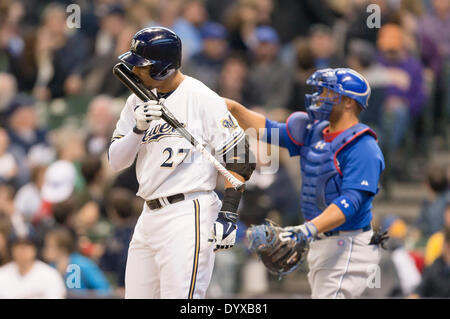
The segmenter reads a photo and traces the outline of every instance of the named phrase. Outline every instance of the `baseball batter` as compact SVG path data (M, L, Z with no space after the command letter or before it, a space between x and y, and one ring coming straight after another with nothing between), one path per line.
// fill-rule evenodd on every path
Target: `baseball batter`
M307 223L297 226L288 227L278 236L284 241L295 241L301 246L309 244L307 259L309 270L308 276L313 298L359 298L367 286L369 273L379 261L379 246L386 238L372 231L371 225L372 215L371 211L372 201L378 190L378 182L385 165L382 153L378 146L375 133L368 127L358 121L360 112L367 108L370 95L370 86L362 76L349 68L318 70L307 80L307 84L315 87L315 94L306 95L307 113L295 112L283 123L274 122L255 112L251 111L234 101L227 100L228 107L243 129L251 128L266 128L265 137L269 143L277 143L281 146L287 148L291 156L301 156L300 162L302 178L301 199L301 207ZM279 139L272 138L273 132L278 130Z
M143 103L133 93L127 100L113 135L109 151L109 162L116 171L128 167L136 160L136 173L139 184L138 195L146 201L137 223L129 249L125 280L125 298L203 298L209 285L214 263L214 251L233 247L236 234L237 209L241 195L226 180L223 204L214 191L218 175L214 166L194 150L193 146L161 118L161 105L155 101ZM214 154L226 162L225 167L241 181L248 180L254 168L247 159L249 154L248 143L243 131L228 111L224 100L200 82L180 72L181 58L181 42L178 36L168 29L159 27L142 29L133 38L130 51L120 56L120 60L132 67L132 71L148 89L153 90L169 110L190 133ZM229 154L233 154L231 160L225 161Z

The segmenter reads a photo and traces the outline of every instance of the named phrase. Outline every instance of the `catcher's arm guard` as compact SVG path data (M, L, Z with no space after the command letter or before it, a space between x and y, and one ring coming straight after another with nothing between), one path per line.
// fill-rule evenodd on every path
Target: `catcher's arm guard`
M279 234L284 232L283 228L276 225L268 219L265 224L250 227L246 233L249 244L249 249L257 254L270 273L281 277L290 273L297 269L303 261L308 249L308 240L304 237L297 237L297 239L281 239Z

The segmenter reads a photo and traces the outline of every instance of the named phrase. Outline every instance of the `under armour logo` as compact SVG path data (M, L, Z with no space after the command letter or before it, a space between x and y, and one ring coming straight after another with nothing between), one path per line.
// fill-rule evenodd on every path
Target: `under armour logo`
M348 208L349 206L349 205L344 198L343 201L342 199L340 203L345 207L343 208Z
M323 149L325 147L326 143L321 141L320 141L316 143L315 148L316 149Z
M360 185L369 186L368 182L366 181L368 180L364 180L360 183L362 184Z

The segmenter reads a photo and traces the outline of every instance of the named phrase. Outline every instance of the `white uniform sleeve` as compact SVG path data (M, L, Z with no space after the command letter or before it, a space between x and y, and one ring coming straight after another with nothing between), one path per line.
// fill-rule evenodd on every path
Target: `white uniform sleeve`
M112 140L118 139L123 137L133 129L136 123L134 115L134 109L135 103L136 98L134 94L131 94L128 98L124 107L121 113L115 129L112 136Z
M207 108L205 110L204 118L206 121L207 128L205 133L208 144L214 148L216 156L222 155L233 149L233 147L239 143L245 136L244 131L239 126L237 121L227 109L225 102L221 97L217 96L217 99L211 99L208 104Z
M131 95L128 99L117 123L115 131L113 132L112 139L108 152L109 163L114 170L118 171L131 166L135 159L141 145L142 136L132 132L135 125L134 108L134 103L135 96Z

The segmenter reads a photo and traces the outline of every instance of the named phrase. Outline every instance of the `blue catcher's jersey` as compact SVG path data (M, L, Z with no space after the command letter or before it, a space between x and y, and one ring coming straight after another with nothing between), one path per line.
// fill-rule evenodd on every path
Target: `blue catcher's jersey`
M345 190L351 190L364 191L371 195L361 203L359 210L335 230L353 230L362 228L370 224L372 217L371 211L373 196L377 193L379 177L385 166L382 153L376 141L376 135L369 127L360 123L342 132L331 141L326 141L322 133L330 124L326 121L312 123L304 112L296 112L291 115L285 123L278 123L266 119L266 137L271 144L278 141L272 141L271 128L279 128L279 145L288 149L291 156L301 156L300 163L302 176L301 203L302 211L306 220L311 220L320 214Z

